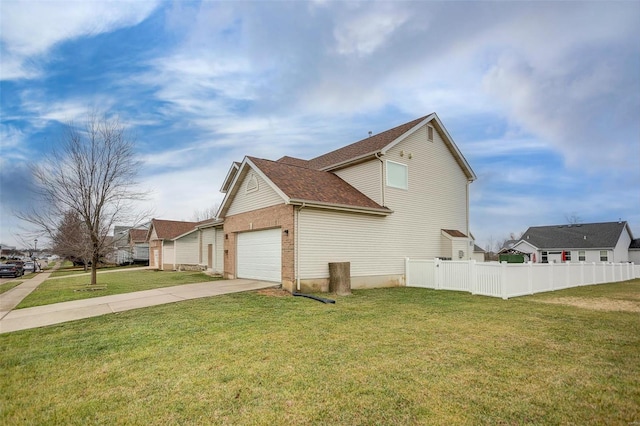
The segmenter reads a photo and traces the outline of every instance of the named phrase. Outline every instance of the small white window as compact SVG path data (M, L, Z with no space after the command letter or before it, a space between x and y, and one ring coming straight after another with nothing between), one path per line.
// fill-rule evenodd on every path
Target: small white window
M259 188L257 177L253 174L252 173L249 177L246 188L246 192L248 193L253 192L258 190Z
M434 128L430 126L427 126L428 138L429 141L433 141L434 139Z
M608 260L608 254L607 250L601 250L600 253L600 261L605 262L609 261Z
M408 169L407 165L387 160L386 163L386 180L387 186L397 188L404 189L408 189Z
M585 261L586 259L586 252L584 251L579 251L579 261Z

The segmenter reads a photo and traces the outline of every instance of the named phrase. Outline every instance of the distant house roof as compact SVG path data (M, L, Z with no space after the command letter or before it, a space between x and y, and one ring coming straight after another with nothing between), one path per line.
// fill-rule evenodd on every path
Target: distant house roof
M326 205L352 207L375 210L391 213L389 209L380 205L362 193L333 173L293 165L281 162L277 162L253 157L246 157L254 165L275 185L289 198L289 202L304 202L317 203Z
M632 240L629 248L632 249L639 249L640 251L640 238Z
M184 234L195 229L195 227L200 223L196 222L191 222L167 220L156 219L152 219L152 228L155 229L158 239L172 239Z
M626 229L631 234L627 222L615 222L545 226L531 227L524 233L521 241L524 241L540 249L603 249L612 248L616 246L622 233Z
M148 231L147 229L131 229L129 232L129 240L134 243L139 242L143 242L146 240L146 236Z
M474 244L474 252L479 253L485 253L486 251L480 247L478 245Z

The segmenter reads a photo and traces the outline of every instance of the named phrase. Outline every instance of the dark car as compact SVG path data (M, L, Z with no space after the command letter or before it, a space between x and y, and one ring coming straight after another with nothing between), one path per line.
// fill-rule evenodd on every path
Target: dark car
M0 276L8 276L16 278L22 276L24 272L22 264L14 263L6 263L4 264L0 264Z

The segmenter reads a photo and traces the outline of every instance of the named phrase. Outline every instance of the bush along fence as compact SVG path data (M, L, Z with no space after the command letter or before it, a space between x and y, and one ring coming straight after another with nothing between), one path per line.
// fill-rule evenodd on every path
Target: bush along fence
M459 291L465 291L475 294L495 297L508 298L580 286L624 281L640 277L640 266L632 263L536 263L512 264L491 262L461 261L444 261L439 259L423 260L405 258L406 286Z

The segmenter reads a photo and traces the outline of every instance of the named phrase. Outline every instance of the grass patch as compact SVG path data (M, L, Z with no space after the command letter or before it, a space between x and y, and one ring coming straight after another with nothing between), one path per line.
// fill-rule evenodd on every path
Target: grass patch
M88 298L112 295L192 283L214 281L218 279L201 272L175 272L148 270L131 271L103 274L98 275L98 281L95 289L90 286L90 276L69 277L60 279L48 279L39 286L18 305L17 309Z
M56 271L52 272L52 277L57 277L74 275L85 274L90 274L91 270L90 266L85 272L84 266L76 267L70 262L66 262L63 266ZM98 273L108 271L120 270L134 268L138 268L142 265L126 265L124 266L111 266L99 267L97 271Z
M21 284L22 284L23 281L12 280L7 282L0 284L0 294L4 293L16 287Z
M143 424L439 424L629 424L640 420L640 324L637 313L601 311L540 302L538 296L504 300L453 292L411 288L354 291L352 296L338 297L336 305L326 305L304 298L280 297L258 292L222 296L142 309L43 328L0 335L0 379L4 385L0 391L0 423ZM640 280L597 287L600 295L640 294ZM555 292L555 296L572 296L580 289Z

